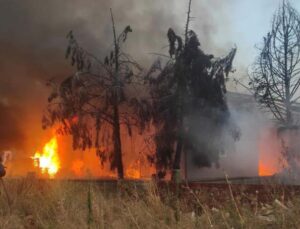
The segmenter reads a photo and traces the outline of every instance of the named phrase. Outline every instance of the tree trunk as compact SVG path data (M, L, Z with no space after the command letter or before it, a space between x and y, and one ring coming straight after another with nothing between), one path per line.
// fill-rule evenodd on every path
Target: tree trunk
M113 107L113 130L114 152L114 161L117 168L118 174L118 178L120 179L124 179L124 174L122 156L122 150L120 132L120 127L119 106L119 89L120 85L119 78L119 47L116 35L116 33L113 15L111 10L110 8L113 28L114 42L115 54L114 52L115 58L115 68L114 79L113 98L114 102Z
M177 138L177 142L173 164L173 169L172 180L177 183L181 180L180 176L181 162L181 157L183 146L183 99L185 88L185 83L184 79L185 75L185 69L181 60L179 60L179 64L176 73L177 71L178 77L178 89L177 94L178 92L177 105L177 125L178 129Z
M286 115L286 124L288 127L292 125L293 119L292 121L291 105L290 86L290 76L288 64L288 55L289 49L288 51L289 43L289 34L288 29L289 31L289 25L287 21L285 9L283 6L283 13L282 18L283 22L284 40L284 78L285 90L286 98L285 96Z
M183 149L184 142L183 141L183 137L184 133L183 128L183 106L184 98L183 98L186 93L186 83L185 78L188 71L187 70L186 64L184 58L186 57L182 56L181 56L176 60L177 64L178 62L177 69L174 74L178 74L176 78L178 79L178 89L177 94L178 92L177 111L177 120L178 132L177 143L175 152L175 156L173 164L173 171L172 178L176 183L180 181L181 179L180 175L181 163L181 157ZM185 42L184 40L185 45L184 49L186 48L188 40L189 25L191 17L190 18L191 10L192 0L189 0L187 16L186 24L185 29Z
M181 163L181 157L183 145L183 142L181 137L179 137L176 148L174 161L173 168L175 170L179 170L181 166L180 167Z
M120 131L119 114L118 105L115 101L114 107L114 111L113 130L113 134L115 161L117 169L119 179L124 179L123 163L122 158L122 151L121 142ZM117 95L116 98L117 100Z

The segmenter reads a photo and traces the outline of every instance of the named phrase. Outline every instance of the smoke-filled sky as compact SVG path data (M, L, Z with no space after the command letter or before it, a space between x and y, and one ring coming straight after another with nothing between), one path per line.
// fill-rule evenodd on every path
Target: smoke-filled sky
M0 150L19 147L37 133L41 133L41 118L49 90L45 85L46 80L53 77L62 78L72 73L72 69L64 58L64 54L67 43L66 34L72 29L81 45L100 57L104 56L111 47L112 35L109 8L113 9L117 28L119 32L127 25L131 25L133 32L128 39L125 49L137 60L143 65L147 67L155 57L152 53L168 53L166 34L169 27L174 28L181 35L184 29L187 6L187 0L109 0L53 0L49 1L31 0L0 0L0 142ZM206 52L218 55L224 55L235 43L239 49L235 64L237 70L236 77L242 77L246 75L246 69L254 60L257 51L254 46L262 41L262 37L268 32L273 14L279 4L280 0L194 0L192 11L193 20L191 26L198 34L202 47ZM296 9L300 10L300 2L296 0L290 0Z

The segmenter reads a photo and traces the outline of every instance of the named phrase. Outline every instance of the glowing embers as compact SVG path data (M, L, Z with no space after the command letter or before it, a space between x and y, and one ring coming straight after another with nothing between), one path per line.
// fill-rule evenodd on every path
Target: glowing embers
M41 169L42 174L48 174L50 178L54 178L55 174L56 175L60 168L60 161L58 153L58 147L57 138L53 137L49 142L45 144L41 154L38 150L33 157L31 157L34 161L34 166Z

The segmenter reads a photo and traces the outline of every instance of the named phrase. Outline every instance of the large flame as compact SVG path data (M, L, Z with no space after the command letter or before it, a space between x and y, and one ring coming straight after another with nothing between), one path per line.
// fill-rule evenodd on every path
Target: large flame
M40 168L42 174L48 174L50 178L53 178L59 170L60 168L60 160L58 154L58 147L57 138L53 137L50 141L46 143L41 154L38 150L33 157L31 157L34 161L34 166Z

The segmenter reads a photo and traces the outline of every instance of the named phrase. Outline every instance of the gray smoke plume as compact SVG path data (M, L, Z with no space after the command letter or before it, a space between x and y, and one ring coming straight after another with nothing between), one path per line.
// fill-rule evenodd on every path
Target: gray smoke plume
M40 120L49 92L45 86L45 81L50 78L56 78L61 79L71 74L73 71L64 57L67 43L66 35L71 29L83 47L101 58L106 55L112 44L112 33L109 9L113 9L118 31L122 31L125 26L129 24L133 28L133 32L124 48L141 64L148 67L156 56L150 54L151 52L160 53L168 53L166 33L169 27L174 28L178 33L183 32L186 18L187 1L131 0L113 0L109 1L101 0L69 0L63 1L57 0L47 1L29 0L25 1L11 0L9 1L0 1L0 96L0 148L15 147L21 147L21 143L41 133ZM229 12L224 1L219 0L215 1L194 1L191 15L195 17L191 27L198 32L202 46L212 52L221 49L213 36L218 32L227 30L226 22Z
M210 131L213 126L212 124L206 121L206 127L207 131L199 131L199 139L205 139L207 145L213 149L219 144L223 145L224 150L217 165L213 163L213 167L207 166L199 169L195 163L193 155L187 158L187 175L190 180L209 179L215 179L217 178L224 179L226 173L230 178L237 177L254 177L258 176L258 167L261 139L263 133L270 128L270 123L260 111L252 96L236 93L229 93L227 97L230 113L230 118L240 130L241 135L238 141L234 142L228 135L229 135L228 131L219 130L220 132L219 142L215 142L215 139L206 137L205 132Z

